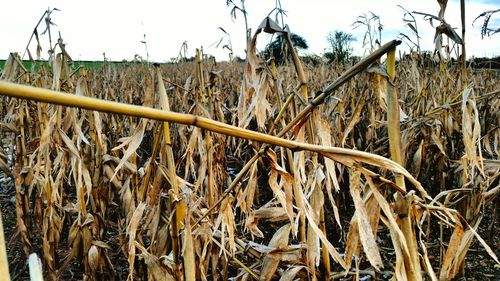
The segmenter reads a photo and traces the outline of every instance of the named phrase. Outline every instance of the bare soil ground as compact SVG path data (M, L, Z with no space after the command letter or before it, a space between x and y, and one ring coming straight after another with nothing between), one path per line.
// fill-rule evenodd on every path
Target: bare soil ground
M0 182L0 205L6 240L11 280L29 280L29 272L27 264L27 259L23 253L22 244L16 232L15 193L15 189L11 178L4 178L1 173ZM477 240L474 240L466 258L465 275L454 280L500 280L500 268ZM500 211L496 202L485 207L486 215L481 224L479 229L479 233L488 244L498 257L500 254L500 229L498 220ZM108 237L111 238L107 241L115 250L113 260L122 259L115 268L114 280L126 280L128 272L128 266L126 260L120 252L119 247L119 242L117 238L117 233L109 233ZM78 262L74 261L68 267L61 275L61 280L82 280L82 274L83 270ZM395 256L394 252L391 248L390 236L382 231L379 235L379 238L386 241L382 241L381 246L383 258L387 260L392 260ZM428 245L429 251L429 256L432 262L440 258L440 244L437 238ZM392 273L386 272L381 272L374 277L369 274L361 275L361 280L388 280L392 277ZM68 253L59 252L62 260ZM355 280L351 277L337 279L340 280ZM330 226L336 225L332 220ZM368 263L361 263L361 269L362 267ZM60 243L67 243L63 239ZM496 221L494 223L496 211ZM348 220L344 225L348 225ZM387 248L382 246L387 244ZM440 269L435 268L436 272ZM333 226L331 231L334 231Z

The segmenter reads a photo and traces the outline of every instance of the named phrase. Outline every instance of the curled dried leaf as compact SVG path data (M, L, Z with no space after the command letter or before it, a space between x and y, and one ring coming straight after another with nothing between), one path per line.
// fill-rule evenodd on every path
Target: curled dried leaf
M92 245L89 250L88 255L88 260L90 268L95 272L99 263L99 252L97 246L93 245Z

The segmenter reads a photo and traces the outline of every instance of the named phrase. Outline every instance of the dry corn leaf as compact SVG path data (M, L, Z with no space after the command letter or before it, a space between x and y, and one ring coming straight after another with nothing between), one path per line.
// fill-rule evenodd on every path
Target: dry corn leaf
M185 225L183 238L183 256L182 256L184 268L184 276L186 281L196 281L196 265L194 249L194 245L193 236L191 230L190 219L190 215L188 211L185 221Z
M267 98L267 96L271 90L272 80L272 76L265 70L263 60L258 57L256 53L257 38L262 29L258 29L250 41L247 50L247 60L244 78L238 104L238 126L244 128L248 126L252 118L255 117L258 126L260 130L264 130L268 114L271 112L272 108Z
M100 241L94 240L93 242L92 240L92 245L94 245L100 248L107 249L107 250L111 250L111 247L106 243L102 241Z
M254 211L254 215L256 219L267 219L271 221L282 221L288 219L289 219L285 208L283 207L268 207L264 206Z
M330 127L329 123L326 120L322 119L318 121L318 132L320 139L320 144L326 146L332 146L332 141ZM325 158L325 166L327 173L328 177L327 181L331 182L337 192L341 189L340 188L337 178L335 166L335 162L329 158ZM327 192L331 193L331 188L328 188Z
M422 240L419 241L423 254L423 261L424 259L423 267L429 275L432 281L438 281L438 279L430 261L427 250L427 248Z
M221 228L221 245L225 245L226 241L226 237L225 236L227 231L228 238L229 242L229 250L232 254L236 250L235 235L235 223L234 214L232 209L232 205L233 197L229 196L223 200L221 204L221 208L213 229L217 229ZM221 253L226 253L222 247L220 250Z
M286 211L291 223L294 221L293 202L292 182L293 180L292 176L283 168L277 163L277 156L275 152L271 149L267 149L266 154L270 162L272 170L269 177L269 184L275 195L280 203ZM281 176L281 182L277 184L278 174Z
M102 121L100 117L100 113L96 111L93 111L94 122L93 123L95 127L96 135L97 133L98 144L101 150L102 155L105 155L107 152L107 146L104 140L102 132Z
M145 130L147 123L143 118L140 123L135 130L133 134L129 137L120 145L111 150L116 150L120 149L125 146L128 145L128 146L121 160L118 164L114 171L111 181L112 181L118 172L127 161L136 151L139 147L143 139Z
M306 160L305 151L297 151L299 152L294 152L293 156L294 158L295 172L300 180L300 183L304 183L307 182ZM305 127L302 127L298 132L296 136L296 141L303 142L305 141Z
M310 226L307 231L307 260L309 265L309 269L314 281L316 278L315 269L319 264L321 255L320 248L320 241L318 236L314 230ZM324 201L323 194L320 188L319 184L315 184L315 182L313 182L314 187L310 199L310 206L314 212L315 224L317 225L319 224L320 212L323 207ZM313 223L312 221L308 223Z
M485 249L486 251L494 261L498 264L500 264L499 260L495 253L484 240L477 232L473 227L468 224L467 223L468 229L478 240ZM477 225L479 225L478 223Z
M398 164L386 158L380 157L377 155L364 156L353 153L350 156L344 155L341 153L334 153L326 152L321 154L325 156L343 164L349 167L351 167L360 162L372 165L386 169L391 171L396 174L400 174L404 176L411 182L424 198L430 198L430 197L423 187L420 182L413 177L408 171ZM405 187L398 187L403 191L405 191Z
M500 189L496 185L499 174L491 159L483 158L482 153L493 159L499 154L498 103L495 78L487 70L469 72L468 79L474 90L462 90L455 67L435 67L433 58L414 53L399 60L396 81L400 96L398 101L412 118L401 123L403 131L402 162L412 167L411 173L382 157L343 151L326 155L324 160L313 153L281 150L281 155L271 155L275 186L281 201L266 189L258 189L262 162L256 161L247 173L247 183L241 182L234 190L237 200L225 200L218 214L209 215L198 225L190 224L192 237L181 231L182 249L193 248L199 280L222 279L249 280L260 267L264 254L280 259L273 279L316 278L319 240L324 242L323 262L329 264L328 254L337 255L325 235L333 229L331 212L322 213L321 191L326 191L331 203L349 204L351 198L345 194L334 198L333 190L347 184L345 164L352 167L375 165L395 174L403 174L422 192L422 187L413 177L417 176L434 192L436 187L444 191L433 200L423 192L429 205L415 198L408 220L397 219L389 195L395 190L408 193L389 180L363 169L372 182L355 189L356 205L365 207L372 235L386 241L386 236L376 236L379 219L389 228L396 258L389 270L394 272L394 280L407 280L412 278L404 243L412 244L399 233L406 228L403 221L419 227L429 223L430 238L435 237L437 223L452 227L457 222L455 210L444 207L463 199L472 203L464 211L470 221L481 218L482 204L493 199ZM27 254L34 241L40 241L49 276L58 270L69 273L57 267L57 255L69 251L77 260L86 259L84 276L101 280L123 278L122 270L113 276L113 264L120 263L120 255L112 263L106 253L107 249L121 248L124 256L129 254L130 232L128 227L135 218L136 202L148 201L135 232L134 243L140 263L133 263L134 279L174 280L172 241L169 227L175 225L179 227L206 213L212 205L207 200L207 194L217 200L226 184L219 167L224 170L226 158L237 163L233 168L237 171L253 152L246 140L231 138L222 145L213 134L197 128L172 124L171 137L173 156L166 157L158 122L148 120L140 147L124 162L128 144L108 153L107 146L117 147L121 140L129 141L141 124L137 118L68 108L1 97L3 113L0 128L5 134L0 155L4 169L14 168L16 192L16 223ZM293 65L268 66L251 50L243 81L239 64L218 64L207 59L195 63L159 65L162 74L156 78L148 63L125 63L118 67L108 62L98 69L72 68L62 45L60 56L55 48L48 69L45 64L35 63L38 69L24 70L19 55L11 54L1 76L17 83L46 88L59 88L79 96L98 98L167 109L162 100L167 94L172 111L194 114L247 127L255 125L264 132L273 113L291 91L295 97L285 108L281 125L286 125L310 99L301 97L310 89L321 89L326 82L336 78L345 67L336 64L306 67L310 75L306 85ZM380 108L386 106L387 74L377 65L375 80L353 79L336 91L336 95L295 125L291 136L300 142L319 143L329 149L340 143L381 155L387 152L387 138L383 136L386 118ZM245 236L247 231L256 236L265 236L271 228L289 221L290 209L294 217L290 232L295 236L300 229L300 244L277 249L256 243L259 238ZM359 215L354 214L346 241L346 262L350 268L351 255L359 256L361 245L358 229ZM452 261L451 272L460 264L476 234L475 226L465 230ZM435 281L432 266L442 267L427 255L425 230L420 230L419 252L427 275ZM188 202L193 215L184 216L181 208L175 213L183 218L172 225L167 209L172 209L171 200L183 203ZM164 162L173 159L178 168L179 195L168 191L172 180ZM266 18L258 32L283 32L278 25ZM368 89L373 89L374 103L356 103ZM233 228L236 252L228 254L228 231ZM353 209L343 209L342 221L353 215ZM66 234L68 238L67 248L57 243ZM233 94L241 84L240 99ZM242 218L232 213L240 206ZM327 224L325 228L317 222L325 217ZM406 117L399 106L400 122ZM68 219L71 227L67 229L61 226ZM488 253L493 251L478 237ZM464 183L462 188L452 187L453 183ZM341 221L334 205L336 223ZM356 270L362 269L364 264L356 262ZM465 155L461 161L454 161L457 155ZM155 79L164 89L155 88ZM150 200L153 188L156 199ZM437 222L425 221L432 216ZM244 233L240 226L245 218ZM113 171L122 163L119 173ZM478 169L484 169L484 175L479 175ZM224 257L217 254L222 247ZM289 33L282 37L288 41Z
M97 268L99 261L99 252L96 246L94 245L92 245L89 250L88 255L88 262L93 272L94 270L94 273L97 269Z
M291 182L287 181L287 177L281 180L285 183L279 184L278 181L278 173L274 169L270 174L268 183L279 202L282 206L286 213L291 223L293 223L294 213L293 211L292 198L286 194L284 190L286 185L288 187L287 189L291 188Z
M194 161L195 157L195 152L197 148L203 142L201 134L201 129L197 128L193 128L193 129L189 138L189 140L186 151L182 157L186 161L185 164L185 174L186 176L191 175L196 176L196 166Z
M280 175L285 176L290 176L290 174L283 168L277 163L277 156L275 152L271 149L267 148L265 152L267 157L270 162L271 166L272 169L280 174Z
M140 250L141 254L144 259L144 261L148 268L148 275L152 276L147 280L160 281L173 281L175 280L174 276L162 267L160 260L156 256L149 253L146 248L137 242L135 242L135 247Z
M355 109L350 119L349 123L345 129L342 133L342 137L340 141L340 147L344 147L346 139L357 124L360 122L362 110L363 110L365 102L365 95L361 95L361 96Z
M305 123L306 125L307 123L309 119L308 119L311 114L309 113L300 120L293 128L293 136L295 136L297 138L299 134L304 127Z
M104 154L102 158L103 163L105 163L111 161L116 164L120 163L121 159L117 157L108 154ZM134 173L136 170L137 172L137 165L134 164L128 161L127 161L123 163L123 168L128 169L126 170L130 173ZM112 173L109 177L111 180L111 178L113 174Z
M290 263L299 263L302 261L303 257L303 252L307 247L304 245L301 244L297 245L290 245L280 250L274 250L271 252L279 253L281 256L281 261L284 261Z
M459 222L455 227L447 249L446 250L445 255L443 259L441 271L439 276L440 280L448 280L455 277L458 273L460 269L461 265L464 260L473 238L475 236L478 240L483 246L489 255L494 259L497 264L499 263L498 259L493 251L479 235L472 226L467 224L468 227L465 231L462 226ZM479 217L476 227L482 219Z
M20 55L16 53L10 53L8 58L4 65L2 73L1 78L6 81L12 81L16 78L17 74L19 68L15 57Z
M258 224L259 220L255 215L253 212L250 212L247 217L245 221L245 229L249 231L252 236L252 240L254 236L261 238L264 238L264 234L262 232L258 227Z
M52 81L52 90L60 90L60 81L62 73L63 63L63 57L61 54L57 54L54 59L52 63L53 80Z
M340 191L340 186L338 182L335 164L335 162L329 158L324 158L325 167L328 177L326 177L326 190L330 203L332 207L335 220L340 228L342 228L340 217L332 192L332 184L336 192ZM315 123L319 126L317 126L318 134L320 138L320 144L326 146L332 146L332 140L331 135L330 126L328 122L322 118L320 118L319 114L315 114L312 116L316 119ZM322 171L319 168L318 171ZM322 180L318 181L321 182Z
M259 280L267 281L271 280L275 273L278 267L281 258L279 253L268 253L264 258L261 272L259 278ZM268 245L269 247L277 249L281 249L288 245L289 237L291 228L291 224L287 224L280 228L273 236L271 240Z
M286 270L281 276L279 281L291 281L295 280L295 278L298 272L299 272L306 267L303 266L295 266Z
M387 224L391 231L391 237L393 241L393 244L395 251L401 253L401 258L410 256L407 244L403 233L399 227L397 223L395 218L395 214L387 201L378 190L377 186L373 182L370 176L364 172L362 169L361 172L364 176L372 191L374 196L378 203L382 211L385 215L387 219Z
M260 30L264 31L264 32L272 34L277 33L283 33L284 31L278 24L269 17L266 17L260 24L257 29L260 33Z
M264 130L266 121L267 121L267 117L268 113L270 113L272 108L271 105L267 99L267 96L270 91L270 87L271 87L268 75L262 75L258 85L259 86L256 90L256 95L253 101L255 110L255 116L259 129ZM250 104L250 109L252 106Z
M370 218L366 210L365 205L361 197L360 174L359 170L354 169L350 169L350 191L354 204L356 210L354 215L356 218L358 228L358 232L360 236L360 240L363 247L365 253L370 263L376 270L380 270L383 266L383 264L377 244L375 240L374 232L370 224Z
M382 216L381 221L389 228L391 240L394 246L394 250L396 255L396 260L394 266L394 274L395 280L408 280L404 260L405 254L403 249L400 245L406 241L402 240L398 231L401 232L400 230L393 227L391 222L389 222L384 218Z
M127 227L127 233L129 237L128 246L128 251L129 273L129 279L133 281L134 268L136 241L137 230L140 222L142 218L144 210L145 210L146 204L145 202L141 202L134 211L129 223Z
M296 199L302 201L300 205L304 207L299 211L304 212L304 214L307 219L308 225L315 233L319 238L323 244L323 246L327 248L328 252L332 258L336 261L345 269L347 269L346 265L342 258L338 252L328 240L324 234L315 223L318 219L314 217L314 213L311 207L307 201L305 196L302 192L302 188L298 188L297 192L298 191Z
M466 88L462 93L462 135L465 148L465 153L467 157L479 170L484 175L483 167L480 142L481 126L479 120L479 115L475 101L471 98L472 92L472 88Z
M246 212L250 212L253 206L254 198L258 183L258 163L256 160L255 162L250 169L248 182L246 187L241 198L237 202L237 206L241 205L241 207L242 211Z
M451 238L442 261L441 266L439 277L439 280L449 280L454 277L457 272L459 264L459 257L462 250L461 241L465 241L464 237L465 233L462 224L456 224Z
M359 257L360 251L361 250L360 245L360 238L358 225L356 216L355 213L351 219L349 228L346 240L345 253L345 261L347 268L350 268L351 266L352 261L354 257Z
M434 131L431 134L431 138L436 145L440 151L444 156L447 156L443 145L440 139L436 134Z
M422 139L417 150L414 154L412 158L412 162L413 174L414 174L416 178L418 178L421 170L423 159L424 161L424 149L423 149L425 141Z
M16 127L14 123L12 122L6 122L0 121L0 126L5 128L2 129L6 129L10 131L15 133L19 133L19 129L17 128Z
M132 193L130 189L130 177L128 177L125 181L122 187L119 192L122 205L121 203L121 208L122 212L125 217L127 226L129 225L135 210L135 201L132 195Z

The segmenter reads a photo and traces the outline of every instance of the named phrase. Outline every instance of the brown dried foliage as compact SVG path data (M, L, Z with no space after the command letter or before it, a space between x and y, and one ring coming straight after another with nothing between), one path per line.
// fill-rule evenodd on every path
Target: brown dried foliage
M377 67L348 81L329 98L283 137L302 142L349 148L389 157L387 118L387 83L391 83L399 96L400 118L401 163L424 187L425 191L407 179L406 186L398 183L399 171L373 159L355 159L327 153L319 154L269 146L261 152L232 192L225 192L235 175L261 148L262 144L216 134L200 128L2 97L2 132L12 145L3 149L13 160L11 173L15 177L17 225L25 254L36 251L42 256L47 280L67 279L72 261L80 263L81 279L108 280L119 274L131 280L228 280L274 279L289 280L314 280L360 272L383 271L394 275L397 280L421 280L420 265L431 280L450 280L463 269L465 254L474 238L478 238L495 260L495 254L477 234L485 204L497 196L500 167L500 100L498 96L498 74L484 70L470 70L465 90L460 88L458 67L442 64L430 69L419 64L420 55L414 55L397 63L395 82L388 82ZM269 66L254 54L258 32L251 43L243 77L241 65L203 61L201 52L196 62L161 66L156 70L147 65L103 65L100 69L76 71L62 52L53 59L49 69L41 65L38 73L23 69L13 53L1 75L4 80L86 96L192 114L263 132L284 128L308 103L307 91L315 93L337 79L344 66L303 66L308 78L305 92L297 77L296 65ZM437 233L449 241L441 259L429 259L427 246ZM381 237L390 237L396 259L382 262Z

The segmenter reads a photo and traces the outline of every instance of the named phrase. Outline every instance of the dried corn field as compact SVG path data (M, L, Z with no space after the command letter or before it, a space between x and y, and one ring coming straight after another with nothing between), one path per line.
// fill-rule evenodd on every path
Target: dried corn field
M431 66L418 53L395 60L398 41L391 41L354 66L302 63L293 49L290 61L279 67L258 57L255 46L260 32L276 29L269 20L252 36L245 63L214 63L198 51L195 62L163 65L135 64L115 66L105 63L98 69L75 68L63 47L57 51L48 65L40 64L38 69L25 69L17 54L11 54L1 75L0 88L2 189L13 197L2 199L3 224L12 227L6 238L12 278L22 279L27 277L26 261L29 254L37 253L42 261L45 280L391 280L449 280L462 275L498 278L498 219L500 179L500 74L492 70L465 69L445 61ZM476 259L479 254L483 270L467 261Z

